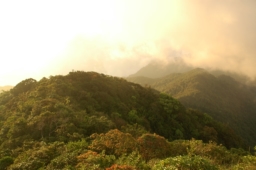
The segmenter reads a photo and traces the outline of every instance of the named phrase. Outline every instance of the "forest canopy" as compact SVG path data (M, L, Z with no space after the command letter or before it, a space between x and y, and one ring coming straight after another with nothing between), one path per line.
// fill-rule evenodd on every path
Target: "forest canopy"
M228 149L232 148L242 156L251 155L242 149L246 147L240 137L236 135L234 131L227 126L216 121L206 114L196 110L186 108L180 102L168 95L159 92L151 88L146 88L134 83L130 83L123 79L93 72L75 71L65 76L59 75L42 78L39 82L31 78L22 81L10 90L0 94L0 167L15 169L62 169L66 167L82 169L86 167L98 166L104 168L114 169L124 165L128 169L143 167L143 169L162 166L157 160L153 165L147 163L154 159L159 159L165 162L172 162L175 156L182 155L186 157L177 157L177 159L203 162L203 166L217 166L218 163L211 162L206 155L199 155L193 160L189 157L190 152L186 149L190 142L199 142L202 148L207 147L216 148L235 156ZM172 151L175 144L182 145L180 150ZM129 156L136 160L136 163L128 162ZM180 139L184 142L176 142Z

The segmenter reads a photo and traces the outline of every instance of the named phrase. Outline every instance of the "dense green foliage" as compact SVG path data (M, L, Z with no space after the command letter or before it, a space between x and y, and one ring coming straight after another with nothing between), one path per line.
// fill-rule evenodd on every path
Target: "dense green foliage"
M155 79L151 79L143 77L139 77L129 78L128 80L145 85L150 86L160 91L168 94L179 100L183 104L187 107L194 108L209 114L211 116L216 120L220 121L234 129L248 144L252 146L256 145L256 123L255 125L256 119L255 113L256 107L255 99L256 93L256 86L250 86L240 83L229 76L221 75L217 77L202 69L195 69L185 73L174 73L162 78Z
M248 153L241 149L234 149L228 150L223 146L212 142L208 143L204 143L199 140L177 140L170 142L166 140L162 137L154 134L146 134L140 137L149 136L155 138L151 143L158 146L150 148L148 145L142 144L140 138L129 137L132 141L132 145L125 146L121 137L129 135L115 129L106 133L98 134L94 134L89 138L67 143L57 141L52 143L38 142L28 142L24 147L19 149L18 155L14 160L14 162L10 162L1 160L8 160L13 161L13 158L9 157L3 157L0 161L0 167L6 165L6 162L8 163L8 169L13 170L27 170L42 169L46 170L59 169L87 169L92 170L94 169L101 170L105 169L110 170L118 169L133 170L137 169L148 170L157 170L166 169L173 170L177 169L188 170L192 169L195 170L201 169L205 170L230 169L248 170L256 168L256 157ZM99 147L107 147L112 145L114 147L104 150L99 150ZM108 140L101 140L98 138L95 139L95 135L100 136ZM127 150L130 146L134 146L133 151ZM144 158L145 150L147 153L147 158ZM116 135L118 137L111 138Z
M190 164L185 162L192 162L193 167L211 167L226 166L230 167L238 164L246 154L249 159L255 160L255 158L242 150L245 154L236 156L239 161L233 160L234 153L227 149L244 147L243 142L232 130L222 124L215 121L207 115L195 110L185 108L181 103L169 96L149 88L144 88L138 84L130 83L123 79L104 75L93 72L79 72L72 72L65 76L53 76L37 81L33 79L27 79L19 83L12 90L0 93L0 168L5 169L57 169L150 169L156 167L165 167L170 162L176 161L184 162L182 168L189 168ZM211 149L209 154L194 151L197 147L190 144L196 142L203 148L209 147L216 148L227 154L226 159L231 159L232 161L223 162L223 158L211 157L217 160L212 161L208 160ZM205 142L211 141L215 143L205 144L198 140L187 141L192 138L199 139ZM242 162L251 167L253 161ZM183 139L181 141L169 142L177 139ZM199 156L190 158L194 154Z

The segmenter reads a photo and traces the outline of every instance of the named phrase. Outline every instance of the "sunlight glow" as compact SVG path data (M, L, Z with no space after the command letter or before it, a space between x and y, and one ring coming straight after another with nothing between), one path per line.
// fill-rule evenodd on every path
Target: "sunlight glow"
M0 53L1 59L1 63L8 63L1 65L0 76L0 85L9 84L16 84L22 79L30 76L40 78L45 75L56 74L51 72L55 70L66 62L65 58L71 59L81 52L81 48L87 47L76 47L74 41L80 38L85 38L89 41L102 40L108 48L113 48L109 52L110 59L121 58L127 57L124 51L119 51L119 49L114 49L120 42L132 49L137 44L144 43L143 40L150 41L157 38L161 32L155 32L154 29L161 29L163 32L166 24L163 25L167 16L170 18L174 16L175 8L171 8L177 0L169 1L159 1L111 0L106 1L100 0L66 1L68 0L56 1L39 1L25 0L23 1L3 1L0 2L0 22L1 26L0 37L0 43L1 49ZM156 19L159 23L155 23Z
M120 17L121 4L116 1L102 1L96 0L94 1L87 0L83 1L43 1L39 2L33 1L16 1L16 3L12 3L11 1L0 2L0 22L1 26L0 37L0 44L1 48L0 55L1 59L0 82L1 86L6 83L14 84L18 81L9 81L16 78L12 75L16 75L21 78L29 76L39 77L44 75L46 73L41 73L41 69L50 70L53 68L47 68L52 61L56 61L56 58L61 58L62 54L73 39L78 36L84 36L91 38L98 36L107 36L117 34L121 28ZM12 76L6 77L7 73ZM58 65L62 63L54 63Z
M256 50L254 46L255 36L255 8L256 4L253 0L244 2L237 0L232 1L198 0L193 1L183 0L59 0L46 0L42 1L28 0L0 0L0 59L1 63L0 70L0 85L14 85L26 78L34 78L38 80L45 76L60 74L66 74L73 69L88 71L94 70L117 76L127 76L142 67L150 61L156 59L168 62L172 53L186 54L187 57L182 56L189 64L215 65L226 69L227 65L220 65L226 57L233 56L235 65L227 67L231 70L239 66L243 73L254 69ZM248 57L245 63L250 63L242 67L239 63L240 59L234 56L243 56L246 52ZM255 75L253 71L248 74ZM248 67L253 69L244 69Z

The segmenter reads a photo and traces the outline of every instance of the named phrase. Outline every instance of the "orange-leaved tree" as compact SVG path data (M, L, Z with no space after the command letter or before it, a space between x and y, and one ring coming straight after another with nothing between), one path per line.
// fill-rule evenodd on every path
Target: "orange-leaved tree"
M120 156L123 154L128 154L139 149L139 145L138 145L136 140L128 133L124 133L116 129L112 130L110 130L110 131L104 134L94 134L89 137L93 140L89 148L95 151L102 152L100 151L105 150L106 154L112 154L116 156Z
M140 153L143 158L147 161L154 158L164 158L169 156L170 154L170 145L168 141L163 137L155 134L151 134L147 133L138 138L137 140L140 146Z

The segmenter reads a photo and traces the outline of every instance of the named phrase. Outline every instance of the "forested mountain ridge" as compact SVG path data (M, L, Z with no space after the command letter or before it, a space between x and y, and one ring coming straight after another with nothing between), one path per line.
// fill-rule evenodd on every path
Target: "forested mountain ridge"
M223 75L215 76L203 69L194 69L184 73L173 73L167 76L161 78L153 79L137 77L129 77L127 80L144 85L150 86L160 91L168 94L179 100L183 104L187 107L198 109L209 114L215 119L229 125L245 139L250 145L254 146L256 143L256 125L255 127L256 117L255 113L256 111L256 90L255 86L250 86L239 82L227 75Z
M173 62L165 63L154 61L151 62L147 65L138 70L136 73L132 74L127 77L129 80L129 78L133 79L137 77L149 78L153 79L160 78L170 75L170 74L183 73L190 71L194 69L197 69L197 67L186 64L182 59L175 59ZM242 84L243 84L256 87L256 78L253 80L249 77L243 74L238 73L234 72L220 70L218 69L204 68L207 72L217 77L224 75L232 77L235 80Z
M183 141L171 143L166 140L172 141L176 139L199 139L205 142L212 141L223 145L229 148L239 148L244 147L242 140L228 127L215 121L210 117L198 111L186 108L178 101L151 88L145 88L137 84L131 83L123 79L92 72L86 72L76 71L64 76L52 76L48 78L44 78L39 81L30 78L18 83L12 90L0 93L0 168L19 169L81 169L99 165L98 169L110 167L114 168L122 165L133 167L145 167L140 169L150 169L155 166L158 170L162 163L156 161L152 164L144 164L154 158L162 159L172 156L191 154L202 154L195 161L201 160L204 166L217 166L218 162L209 162L207 154L211 153L214 149L218 149L233 156L233 154L224 148L213 143L203 144L198 141ZM207 146L209 151L195 151L194 144L205 150ZM130 161L130 156L139 161L133 165ZM192 158L186 157L180 157L181 161ZM240 155L249 155L245 151L241 151ZM165 161L175 161L171 158ZM176 150L178 145L181 150Z

